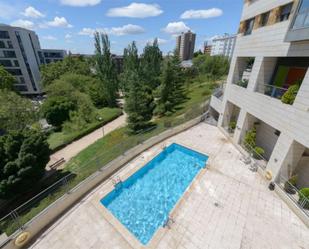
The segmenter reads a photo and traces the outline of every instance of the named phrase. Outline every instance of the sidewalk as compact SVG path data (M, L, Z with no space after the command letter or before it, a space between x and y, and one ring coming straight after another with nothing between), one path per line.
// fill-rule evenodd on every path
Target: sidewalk
M62 158L67 162L81 151L101 138L105 135L118 128L125 125L126 123L126 114L123 114L114 120L101 127L89 134L73 142L62 149L50 155L50 160L48 164L46 169L49 170L49 165L51 165ZM65 164L61 164L58 168L59 169L63 168ZM103 133L104 130L104 135Z

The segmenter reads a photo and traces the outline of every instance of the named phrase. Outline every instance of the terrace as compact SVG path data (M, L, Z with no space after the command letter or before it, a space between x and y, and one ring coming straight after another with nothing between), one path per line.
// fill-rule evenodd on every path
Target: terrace
M163 147L173 143L179 143L208 155L209 159L207 166L196 179L184 195L172 216L174 222L168 227L164 228L164 232L152 247L148 246L145 248L162 248L166 249L175 248L259 248L292 248L296 245L302 248L309 248L309 232L307 228L300 220L278 196L267 188L268 182L257 173L249 170L249 166L245 164L243 155L225 137L218 128L204 123L200 124L166 140L142 153L113 175L125 179L161 151ZM106 180L64 215L37 239L29 248L35 249L72 248L143 248L133 246L132 238L122 231L122 228L116 225L103 214L103 210L99 201L113 186L112 180Z

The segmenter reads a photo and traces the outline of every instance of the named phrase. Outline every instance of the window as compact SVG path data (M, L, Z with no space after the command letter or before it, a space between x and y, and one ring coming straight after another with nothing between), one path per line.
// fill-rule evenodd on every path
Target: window
M270 13L271 12L265 12L267 13L263 13L261 16L261 21L260 26L263 27L267 25Z
M25 80L24 77L19 77L19 81L21 84L25 84Z
M13 45L11 41L7 41L8 48L13 48Z
M15 51L4 50L3 53L4 57L7 58L16 58L16 56Z
M18 60L14 60L13 63L14 61L14 66L17 67L19 67L19 63Z
M303 0L300 4L300 6L293 25L293 29L301 28L305 27L309 27L309 0Z
M22 75L22 73L20 69L6 69L9 73L15 76L18 75Z
M20 92L24 92L28 91L28 89L26 85L16 85L14 86L16 90Z
M292 8L293 3L290 3L281 7L281 12L279 17L279 21L281 22L289 19L289 18Z
M1 31L0 29L0 38L5 39L9 39L10 38L9 35L8 31Z
M244 33L244 35L250 35L252 32L254 26L255 18L253 18L246 21L246 29Z
M5 67L12 67L12 64L10 60L0 60L0 65L4 66Z
M0 48L5 48L5 43L2 41L0 41Z

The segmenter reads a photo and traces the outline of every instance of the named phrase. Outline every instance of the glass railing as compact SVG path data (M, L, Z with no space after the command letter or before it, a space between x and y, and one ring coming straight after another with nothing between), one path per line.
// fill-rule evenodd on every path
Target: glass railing
M266 84L264 84L262 90L261 88L258 92L262 93L266 95L274 98L281 99L281 98L288 89L289 88L285 88L272 85Z

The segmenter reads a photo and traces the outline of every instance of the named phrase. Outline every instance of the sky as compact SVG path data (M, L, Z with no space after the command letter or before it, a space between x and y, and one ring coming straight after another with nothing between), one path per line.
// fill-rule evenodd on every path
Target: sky
M125 47L132 41L136 41L141 54L144 46L155 38L158 38L161 50L165 53L173 51L175 44L175 36L184 31L191 30L197 34L195 50L201 49L203 42L217 36L226 33L232 34L237 32L243 4L243 0L147 0L140 1L118 0L0 0L0 23L23 27L34 30L38 34L42 48L64 49L69 50L73 53L83 53L90 54L94 53L93 36L94 31L104 32L108 34L111 42L111 49L113 53L122 54Z

